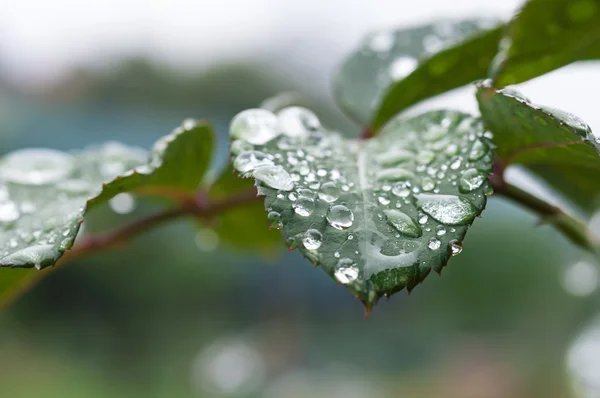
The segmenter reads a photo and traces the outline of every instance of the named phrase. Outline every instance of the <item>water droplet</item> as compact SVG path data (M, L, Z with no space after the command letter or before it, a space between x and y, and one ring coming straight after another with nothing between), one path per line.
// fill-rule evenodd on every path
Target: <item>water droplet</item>
M236 115L233 119L230 125L230 135L234 138L242 139L253 145L263 145L279 135L280 133L278 118L271 112L263 109L248 109Z
M410 194L410 190L406 183L396 183L392 188L392 194L399 197L404 198L408 197Z
M254 170L254 177L258 180L270 187L274 189L288 191L292 190L294 187L294 183L292 180L290 175L280 166L262 166Z
M20 213L17 207L12 201L0 203L0 222L7 223L14 222L20 217Z
M315 199L316 197L316 193L313 191L309 189L305 189L305 188L303 189L299 189L298 191L298 195L306 198Z
M441 236L445 235L446 234L446 230L444 226L440 225L436 227L436 235Z
M303 197L299 197L296 201L292 206L295 212L301 216L305 217L311 215L315 207L314 200L310 198Z
M280 229L282 225L281 216L281 214L275 211L272 211L268 213L267 218L269 222L271 228L273 228Z
M416 238L422 236L422 231L420 227L416 224L412 218L403 212L393 209L385 209L384 213L387 219L387 222L401 233L406 236Z
M335 267L334 277L341 283L344 284L348 284L353 282L357 280L359 273L358 268L353 260L348 258L343 258L338 261Z
M435 181L432 179L428 177L424 177L422 180L421 185L421 189L422 187L423 191L432 191L435 187Z
M468 156L469 160L473 161L481 159L489 150L489 148L487 144L480 140L476 140L472 146Z
M339 252L336 251L334 254L335 259L336 258L340 258L340 256L341 256Z
M292 192L288 195L288 199L293 202L297 200L297 196L296 193Z
M418 65L418 61L414 58L409 56L400 56L391 63L389 67L389 74L393 80L398 80L402 79L410 74L415 70Z
M267 154L259 151L250 150L241 153L235 158L234 163L234 168L241 173L247 173L261 166L273 165L273 161L268 158Z
M217 233L213 230L209 228L202 228L197 231L195 238L195 242L198 249L204 252L210 252L214 251L218 247L219 241L219 237Z
M134 210L135 206L135 198L131 194L125 193L121 193L109 200L109 205L114 212L120 214L126 214L130 213Z
M336 184L332 182L327 182L321 186L321 188L318 194L319 198L325 201L330 203L336 201L339 197L339 191Z
M450 167L452 170L456 170L460 168L462 164L462 158L459 156L455 157L450 160Z
M394 168L390 169L384 169L379 171L376 176L377 180L382 181L403 181L408 180L414 178L414 173L408 170L400 168Z
M326 217L330 225L335 228L341 230L348 228L351 226L354 220L354 215L350 209L343 205L333 205L329 210Z
M434 250L436 250L440 248L441 246L441 241L436 238L431 238L429 241L428 245L429 249Z
M448 225L459 225L470 224L473 220L476 214L476 210L472 203L467 199L459 196L449 195L420 194L416 196L418 207L439 222Z
M453 156L457 154L458 152L458 146L454 144L451 144L447 146L445 150L446 155L451 156Z
M416 161L421 164L425 165L429 164L434 161L436 156L435 153L429 150L420 150L416 157Z
M427 223L428 219L428 216L424 214L421 214L418 220L419 224L423 225Z
M305 248L309 250L316 250L321 246L322 242L322 233L315 229L308 229L305 233L302 242Z
M549 113L574 130L579 135L583 138L588 138L591 134L591 129L582 119L575 115L569 112L554 108L550 107L542 106L540 109L548 113Z
M385 194L381 194L378 198L378 202L383 205L387 205L391 202L390 201L389 197Z
M35 185L43 185L57 182L64 179L70 175L74 167L74 159L72 155L59 151L48 149L41 149L34 148L19 150L12 152L0 159L0 179L18 184Z
M455 256L461 253L463 249L462 242L456 240L452 240L451 242L450 240L451 254L453 256Z
M291 107L285 108L278 113L279 123L283 134L293 137L303 137L307 136L321 128L320 122L317 116L311 111L305 108L295 106Z
M414 158L415 154L409 151L399 148L397 148L392 150L376 156L376 159L378 163L384 166L394 166L400 163L405 162Z
M472 191L480 187L486 180L486 176L481 172L473 168L471 168L466 170L461 174L459 182L459 188L460 192L467 193Z

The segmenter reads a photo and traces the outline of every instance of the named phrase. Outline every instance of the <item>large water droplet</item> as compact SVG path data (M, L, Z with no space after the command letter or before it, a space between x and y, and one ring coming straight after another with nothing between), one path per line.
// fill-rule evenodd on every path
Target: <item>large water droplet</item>
M467 199L459 196L449 195L421 194L415 195L419 208L439 222L448 225L459 225L470 224L476 215L476 210L472 203Z
M278 114L280 126L284 135L295 137L302 137L307 136L311 133L320 129L321 126L318 118L314 113L307 109L302 107L289 107L280 111Z
M407 183L397 183L393 185L392 190L392 194L399 197L404 198L405 198L409 196L411 192L409 188L406 184Z
M452 240L450 243L451 251L451 255L454 256L455 256L461 253L463 249L462 242L461 242L457 240Z
M127 193L122 193L117 195L109 201L109 205L114 212L120 214L126 214L130 213L134 210L135 206L135 198L131 194Z
M341 258L337 263L335 267L334 277L341 283L344 284L348 284L354 282L358 278L359 272L358 268L353 260L348 258Z
M20 217L20 213L18 207L12 201L0 203L0 222L7 223L15 221Z
M230 125L230 135L234 138L242 139L254 145L263 145L265 144L280 134L278 118L272 112L262 109L248 109L236 115L233 119Z
M321 246L322 242L322 233L315 229L308 229L305 233L302 242L305 248L309 250L316 250Z
M389 67L389 74L393 80L399 80L407 76L415 70L419 62L415 58L408 56L400 56L391 63Z
M281 216L280 212L272 211L268 213L267 218L269 222L271 228L273 228L280 229L282 225Z
M471 168L464 171L461 175L459 182L459 188L460 192L467 193L472 191L478 188L483 184L486 179L486 175L474 168Z
M484 143L484 142L480 140L476 140L473 145L469 153L469 160L473 161L481 159L484 155L488 153L489 149L488 145Z
M234 168L241 173L247 173L255 169L260 166L273 165L273 161L268 158L267 154L259 151L249 150L251 151L245 151L241 153L235 158L234 163Z
M59 151L48 149L41 149L34 148L30 149L24 149L12 152L0 159L0 179L20 184L39 185L54 183L66 178L70 175L74 167L74 159L72 155Z
M288 172L280 166L262 166L253 171L254 177L266 185L274 189L287 191L291 191L294 187L294 183L291 178Z
M393 209L387 209L383 211L387 218L387 222L401 233L406 236L416 238L422 236L422 229L416 224L412 218L403 212Z
M330 203L336 201L339 197L339 190L336 184L332 182L328 182L324 184L323 184L318 194L319 198L325 201Z
M441 246L441 241L436 238L431 238L429 241L428 245L429 249L434 250L436 250L440 248Z
M428 177L424 177L421 182L421 187L423 190L424 191L431 191L435 188L435 184L436 185L434 180Z
M335 228L341 230L348 228L351 226L354 220L354 215L350 209L343 205L333 205L329 210L326 217L330 225Z
M314 210L315 206L314 200L310 198L299 196L292 206L295 212L301 216L305 217L311 215Z

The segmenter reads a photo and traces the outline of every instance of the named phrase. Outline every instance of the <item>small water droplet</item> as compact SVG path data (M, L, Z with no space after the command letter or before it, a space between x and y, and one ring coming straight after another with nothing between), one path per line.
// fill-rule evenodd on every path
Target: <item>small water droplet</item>
M408 197L410 194L410 190L407 184L405 183L397 183L393 185L392 190L392 194L399 197L404 198Z
M435 187L435 181L432 179L428 177L424 177L421 182L421 187L423 190L424 191L432 191Z
M428 245L429 249L434 250L436 250L440 248L441 246L441 241L436 238L431 238L429 241Z
M471 168L464 171L461 175L459 181L459 188L460 192L467 193L472 191L480 187L485 182L486 178L484 174L476 169Z
M392 80L398 80L402 79L410 74L415 70L418 65L418 61L414 58L409 56L400 56L393 61L390 65L388 70Z
M468 156L469 160L474 161L481 159L482 157L488 153L489 149L488 145L484 143L484 142L480 140L476 140L473 144L471 148Z
M315 199L316 197L316 193L313 191L309 189L304 188L298 190L298 195L306 198Z
M444 226L440 225L436 227L436 235L441 236L445 235L446 234L446 230Z
M0 203L0 222L7 223L13 222L17 220L20 216L19 210L15 204L11 201L7 202Z
M461 253L463 249L462 242L456 240L452 240L451 242L450 240L451 254L453 256L455 256Z
M273 165L273 161L268 158L267 154L259 151L249 150L251 151L245 151L241 153L235 158L234 163L234 168L241 173L247 173L261 166Z
M424 214L421 214L418 220L419 224L423 225L427 223L428 219L428 216Z
M459 156L455 157L450 160L450 167L452 170L456 170L460 168L462 164L462 158Z
M311 215L314 210L315 206L314 200L310 198L299 196L292 206L295 212L299 215L305 217Z
M340 256L341 256L339 252L336 251L334 254L335 259L336 258L340 258Z
M476 214L476 210L472 203L467 199L459 196L448 195L420 194L416 196L418 207L439 222L448 225L459 225L470 224L473 220Z
M318 194L319 198L325 201L330 203L336 201L339 197L339 191L336 184L332 182L327 182L322 185L320 190Z
M421 150L416 156L416 161L421 164L425 165L429 164L434 161L436 156L435 153L429 150Z
M348 284L353 282L357 280L359 273L358 268L353 260L348 258L343 258L338 261L335 267L334 277L341 283L344 284Z
M320 177L325 177L327 174L327 170L323 169L319 169L318 171L317 169L317 175Z
M272 211L268 213L267 218L269 222L271 228L273 228L280 229L282 225L281 216L280 212Z
M386 53L391 49L394 44L395 39L392 32L379 32L371 37L369 41L368 45L372 51L379 53Z
M351 226L354 220L354 215L350 209L343 205L334 205L329 209L326 217L330 225L335 228L341 230L348 228Z
M387 205L391 202L390 201L389 197L385 194L380 194L382 195L378 196L378 202L383 205Z
M316 250L321 246L322 242L322 233L315 229L308 229L305 233L302 242L305 248L309 250Z
M30 214L35 212L36 210L36 206L33 202L29 201L26 200L21 203L19 208L21 213L24 214Z
M74 160L73 156L67 153L49 149L42 149L33 148L18 150L10 153L0 159L0 179L18 184L31 185L43 185L57 182L64 179L70 175L74 167Z
M272 112L262 109L248 109L236 115L233 119L230 125L230 135L234 138L242 139L253 145L263 145L279 135L280 133L278 118Z
M422 231L420 227L416 224L412 218L403 212L398 210L392 209L385 209L384 213L387 219L387 222L401 233L406 236L416 238L422 236Z
M135 198L131 194L127 193L121 193L109 200L109 205L114 212L120 214L126 214L130 213L134 210L135 206Z
M294 183L292 180L290 175L280 166L261 166L254 170L253 174L256 180L260 181L270 187L274 189L288 191L292 190L294 187Z

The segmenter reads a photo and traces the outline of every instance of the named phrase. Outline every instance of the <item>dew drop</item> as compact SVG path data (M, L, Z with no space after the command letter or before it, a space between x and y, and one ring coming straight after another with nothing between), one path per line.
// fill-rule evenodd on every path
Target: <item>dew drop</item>
M415 58L408 56L401 56L392 61L389 67L389 74L393 80L398 80L402 79L412 73L416 69L418 62Z
M328 211L326 217L330 225L338 230L342 230L350 227L354 220L354 215L350 209L343 205L333 205Z
M236 115L233 119L230 125L230 135L234 138L242 139L253 145L263 145L279 135L279 120L272 112L262 109L248 109Z
M305 197L299 196L292 206L295 212L299 215L305 217L311 215L315 208L315 204L313 199Z
M358 268L353 260L348 258L343 258L338 261L335 267L334 277L341 283L344 284L348 284L353 282L357 280L359 273Z
M295 137L304 137L309 135L313 132L319 130L321 127L318 117L311 111L305 108L296 106L285 108L279 112L278 111L279 124L283 133L288 136Z
M421 215L420 215L418 220L419 224L423 225L427 223L428 219L428 216L424 214L423 214Z
M313 191L309 189L304 188L298 190L298 195L302 197L313 199L317 198L316 197L316 193Z
M450 240L451 254L453 256L455 256L461 253L463 249L462 242L461 242L457 240L452 240L451 242Z
M416 196L418 207L439 222L448 225L459 225L470 224L473 220L476 214L476 210L472 203L467 199L459 196L449 195L420 194Z
M428 177L424 177L421 182L421 187L423 190L424 191L432 191L435 187L435 181L432 179Z
M480 140L476 140L472 146L471 148L468 156L469 160L474 161L481 159L482 157L488 153L489 149L488 145L484 143L484 142Z
M339 252L336 251L334 254L335 259L336 258L340 258L340 256L341 256Z
M416 159L416 161L421 164L425 165L429 164L434 161L436 156L435 153L429 150L422 150L417 154Z
M109 205L114 212L120 214L126 214L130 213L134 210L135 206L135 198L131 194L127 193L121 193L109 200Z
M282 225L281 216L280 212L272 211L268 213L267 218L269 222L270 227L273 228L280 229Z
M420 227L416 224L412 218L403 212L398 210L392 209L385 209L384 213L387 219L387 222L396 229L402 234L409 237L416 238L422 236L422 231Z
M455 170L459 169L461 167L462 163L462 158L459 156L455 157L450 160L450 169Z
M472 191L480 187L485 182L486 178L484 174L476 169L471 168L464 171L461 175L459 181L459 188L460 192L467 193Z
M19 150L12 152L0 159L0 179L18 184L33 185L43 185L57 182L69 176L73 170L74 166L74 159L72 155L57 150L32 148Z
M438 236L442 236L446 234L446 230L444 226L440 225L436 227L436 235Z
M258 180L270 187L274 189L288 191L292 190L294 187L294 183L292 180L290 175L280 166L274 166L261 166L254 170L254 177Z
M410 194L410 190L406 184L407 183L396 183L392 188L392 194L399 197L404 198L408 197Z
M378 202L383 205L387 205L391 202L390 201L389 197L385 194L381 194L378 198Z
M235 158L234 163L234 168L241 173L247 173L261 166L273 165L273 161L268 158L267 154L259 151L249 150L251 151L245 151L241 153Z
M322 233L315 229L308 229L305 233L302 242L305 248L309 250L316 250L321 246L322 242Z
M11 201L7 202L0 203L0 222L7 223L14 222L20 217L20 213L16 205Z
M441 241L436 238L431 238L429 241L428 245L429 249L434 250L436 250L440 248L441 246Z
M339 192L338 188L336 184L332 182L327 182L322 185L320 190L318 194L319 198L325 201L330 203L336 201L339 197Z

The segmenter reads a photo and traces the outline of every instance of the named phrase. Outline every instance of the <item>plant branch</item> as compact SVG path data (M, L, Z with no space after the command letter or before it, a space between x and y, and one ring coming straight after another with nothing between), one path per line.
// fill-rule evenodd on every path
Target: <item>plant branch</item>
M564 212L559 208L548 203L541 199L506 182L503 177L505 166L497 159L494 163L494 174L489 176L489 180L494 189L495 194L505 197L517 203L539 215L542 222L552 224L555 228L561 232L575 244L597 255L600 248L600 243L596 237L590 231L585 223Z

